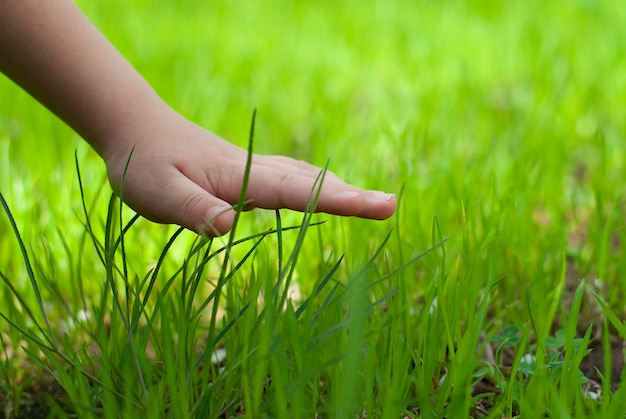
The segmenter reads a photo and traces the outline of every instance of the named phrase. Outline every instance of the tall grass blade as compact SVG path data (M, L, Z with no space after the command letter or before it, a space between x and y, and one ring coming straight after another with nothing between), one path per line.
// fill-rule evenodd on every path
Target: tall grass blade
M39 287L33 271L29 256L18 228L7 203L2 193L0 191L0 202L7 216L19 246L27 273L29 279L33 289L39 308L44 320L48 334L44 334L44 336L52 346L56 347L58 344L55 333L51 326L43 303L43 299L40 293Z
M230 257L232 248L235 241L235 235L242 210L243 211L246 199L247 189L249 182L252 163L254 139L254 133L256 117L256 109L254 109L252 116L248 141L247 156L243 180L238 203L235 209L235 215L232 227L228 238L228 242L225 248L225 252L224 261L219 276L218 282L214 291L215 295L213 302L212 312L209 330L209 339L215 336L215 332L220 296L223 287L228 278L226 274L230 261Z

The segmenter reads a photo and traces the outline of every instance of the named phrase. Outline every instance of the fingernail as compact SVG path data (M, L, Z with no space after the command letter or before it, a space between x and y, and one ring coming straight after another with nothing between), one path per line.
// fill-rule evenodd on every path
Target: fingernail
M392 194L379 191L371 191L371 195L373 199L389 201L396 195Z
M356 191L344 191L343 194L348 198L357 198L361 196L361 193Z
M227 206L216 206L207 210L205 214L205 222L208 223L212 223L218 216L227 211L227 210L231 208Z
M198 226L197 231L202 234L207 234L210 236L219 236L220 234L213 225L214 221L222 214L228 211L231 208L227 206L216 206L210 208L205 212L204 221L202 225Z

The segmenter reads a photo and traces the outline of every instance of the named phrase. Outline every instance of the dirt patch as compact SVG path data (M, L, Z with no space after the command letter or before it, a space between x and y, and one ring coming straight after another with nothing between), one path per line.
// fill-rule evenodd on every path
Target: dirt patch
M68 396L61 385L49 373L43 373L38 379L27 385L19 395L0 390L0 414L3 418L28 419L44 419L48 417L51 409L51 401L55 401L57 405Z
M609 335L610 348L606 348L608 357L607 359L605 355L605 349L601 338L592 341L589 346L590 352L582 361L580 367L581 372L588 378L596 382L600 382L599 371L606 377L609 373L609 371L606 367L606 360L610 361L610 378L611 391L616 391L620 384L624 367L624 352L626 348L626 342L618 336L616 332Z

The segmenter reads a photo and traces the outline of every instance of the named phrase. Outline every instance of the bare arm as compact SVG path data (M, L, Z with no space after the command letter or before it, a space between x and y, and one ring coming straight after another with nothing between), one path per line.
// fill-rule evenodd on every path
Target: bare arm
M236 202L241 188L246 158L245 151L225 141L182 117L163 102L148 84L102 35L70 0L0 0L0 70L30 93L86 139L105 161L111 183L117 190L130 150L135 149L126 178L124 197L127 204L147 218L157 222L178 224L196 231L217 214ZM273 209L277 208L304 209L319 168L286 157L254 155L248 197L256 207ZM396 201L393 195L361 190L329 174L324 184L317 211L379 219L387 218L395 211ZM234 214L230 211L220 216L213 222L213 228L223 234L231 228Z

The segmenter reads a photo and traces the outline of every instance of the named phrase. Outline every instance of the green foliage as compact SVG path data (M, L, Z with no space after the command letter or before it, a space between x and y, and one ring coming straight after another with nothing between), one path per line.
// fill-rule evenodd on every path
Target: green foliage
M619 1L498 2L494 1L289 2L114 1L77 2L168 102L185 116L244 147L249 111L259 107L255 150L306 159L366 188L388 190L401 196L398 215L384 223L281 211L241 213L234 236L210 240L173 227L147 223L109 196L104 169L97 156L70 130L5 79L0 79L0 181L5 217L0 217L0 402L9 416L23 411L43 370L62 383L66 397L48 399L51 417L118 417L144 415L151 417L390 417L624 417L626 392L619 360L625 338L626 236L623 219L626 170L626 115L623 108L626 86L621 46L626 41L625 10ZM78 183L74 161L81 167Z

